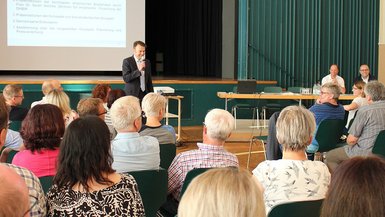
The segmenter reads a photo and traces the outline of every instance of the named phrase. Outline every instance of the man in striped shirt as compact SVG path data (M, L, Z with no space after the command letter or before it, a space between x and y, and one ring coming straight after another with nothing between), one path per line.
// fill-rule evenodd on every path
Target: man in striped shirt
M332 171L344 160L357 156L366 156L371 154L375 140L380 131L385 129L385 89L384 85L377 81L371 81L366 84L364 91L369 104L368 106L361 107L358 111L352 125L349 130L349 134L347 140L348 145L343 147L334 149L328 152L326 157L328 168Z
M198 148L197 150L192 150L180 153L174 159L169 169L168 193L171 194L176 201L180 201L180 193L186 174L191 170L197 168L231 167L238 167L239 165L237 157L224 149L225 140L230 136L235 125L235 121L232 115L227 111L220 109L213 109L207 113L203 128L203 142L197 144Z

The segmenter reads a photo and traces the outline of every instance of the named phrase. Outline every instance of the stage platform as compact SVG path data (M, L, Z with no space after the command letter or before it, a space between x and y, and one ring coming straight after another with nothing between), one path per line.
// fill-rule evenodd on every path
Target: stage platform
M56 79L60 81L64 84L96 84L100 83L117 84L124 84L122 76L92 75L28 75L0 75L0 84L8 84L12 83L23 84L41 84L44 80ZM237 80L231 79L214 78L196 77L185 76L181 77L173 77L153 76L152 78L154 84L233 84L237 84ZM278 83L275 81L257 81L257 84L271 85L275 85Z

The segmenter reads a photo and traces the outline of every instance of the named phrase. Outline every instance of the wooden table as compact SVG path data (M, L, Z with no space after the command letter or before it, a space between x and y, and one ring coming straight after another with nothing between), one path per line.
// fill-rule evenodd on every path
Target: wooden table
M288 93L282 92L284 93L266 93L244 94L232 93L222 92L217 92L217 96L220 98L225 99L225 110L227 110L228 102L231 99L254 99L275 100L299 100L299 105L303 104L302 103L302 100L313 100L317 99L320 95L308 94L304 94ZM356 97L352 94L341 94L339 98L339 100L352 100Z

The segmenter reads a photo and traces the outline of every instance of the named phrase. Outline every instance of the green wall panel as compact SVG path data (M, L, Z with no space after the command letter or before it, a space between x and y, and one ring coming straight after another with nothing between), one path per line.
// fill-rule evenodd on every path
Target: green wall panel
M246 13L248 17L248 37L239 40L239 47L247 47L248 53L247 67L249 76L259 80L277 80L279 86L286 88L292 86L301 86L310 87L328 73L329 66L334 63L340 65L340 75L344 78L347 89L351 90L353 78L358 75L359 66L364 63L368 63L373 74L377 76L378 58L379 0L249 0L247 4L250 9ZM238 79L246 77L239 74ZM240 14L241 18L246 14Z

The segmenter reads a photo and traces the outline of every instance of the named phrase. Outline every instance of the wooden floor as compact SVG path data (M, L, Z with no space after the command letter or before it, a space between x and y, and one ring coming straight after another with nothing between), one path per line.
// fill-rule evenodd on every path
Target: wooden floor
M237 156L241 167L247 169L247 162L249 151L250 141L254 136L267 135L267 129L257 128L249 128L251 122L239 120L237 123L237 129L233 132L231 136L225 144L225 149ZM197 149L196 143L202 141L202 126L191 126L189 127L182 127L181 134L181 139L183 146L177 148L177 153L178 153L194 149ZM259 141L257 141L252 143L252 150L250 159L249 170L251 171L261 162L265 160L263 149L263 147Z

